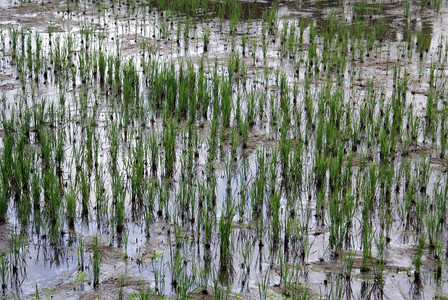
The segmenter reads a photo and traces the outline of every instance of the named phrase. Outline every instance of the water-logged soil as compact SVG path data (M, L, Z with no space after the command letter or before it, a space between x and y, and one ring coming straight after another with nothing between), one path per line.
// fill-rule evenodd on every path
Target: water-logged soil
M448 13L445 1L438 2L412 1L355 2L349 1L280 1L277 8L271 1L230 1L226 9L214 1L192 13L185 7L169 10L160 1L156 3L103 1L65 2L44 1L24 2L0 1L0 81L2 120L0 135L2 154L1 196L8 199L7 221L0 225L0 252L6 264L1 266L4 298L36 298L69 299L128 299L135 297L211 299L265 299L300 298L427 299L448 297L447 183L446 155L440 137L446 134L446 37ZM175 160L172 172L166 165L169 120L175 120ZM233 205L228 261L224 256L224 222L229 205ZM98 235L101 258L98 286L94 286L93 237ZM12 150L30 154L30 166L20 163L20 155L7 156L8 136L14 136ZM68 221L68 195L71 187L75 189L76 207L73 225ZM220 125L224 120L224 95L232 98L228 127ZM354 211L332 211L352 196ZM123 201L124 219L120 233L117 202ZM53 216L48 198L63 199ZM32 181L36 173L42 191L35 198ZM176 91L174 108L167 105L173 85ZM105 78L101 78L100 55L105 55ZM320 180L317 166L319 157L325 166ZM181 94L191 101L182 111ZM243 123L248 122L247 140L243 141ZM209 46L204 50L204 34L209 31ZM417 49L427 37L431 40L424 50ZM288 171L283 162L283 151L288 151ZM339 160L342 165L336 176L331 172ZM276 192L280 195L278 210L273 209ZM331 104L341 108L340 120L332 114L337 110ZM63 154L61 166L57 167L59 148ZM192 101L211 97L206 105ZM344 34L351 37L344 51ZM22 132L29 132L22 146ZM44 145L50 145L50 155L44 151ZM87 197L87 213L81 206ZM277 228L274 222L276 212L280 222ZM418 130L411 135L414 120ZM329 241L338 236L336 246ZM39 123L40 106L44 114ZM141 141L143 154L137 152Z

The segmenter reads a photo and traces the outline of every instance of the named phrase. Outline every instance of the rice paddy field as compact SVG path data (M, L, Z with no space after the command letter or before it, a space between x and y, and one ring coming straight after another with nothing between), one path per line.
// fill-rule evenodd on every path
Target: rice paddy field
M446 0L292 0L288 1L216 0L110 0L24 1L0 0L0 294L7 299L448 299L448 179L447 175L448 107L448 6Z

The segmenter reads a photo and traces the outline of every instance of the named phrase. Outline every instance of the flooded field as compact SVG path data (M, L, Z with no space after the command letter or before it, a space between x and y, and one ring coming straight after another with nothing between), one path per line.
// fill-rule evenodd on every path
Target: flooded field
M448 179L447 175L448 107L448 6L446 0L396 1L305 1L171 0L0 1L0 278L2 298L12 299L448 299Z

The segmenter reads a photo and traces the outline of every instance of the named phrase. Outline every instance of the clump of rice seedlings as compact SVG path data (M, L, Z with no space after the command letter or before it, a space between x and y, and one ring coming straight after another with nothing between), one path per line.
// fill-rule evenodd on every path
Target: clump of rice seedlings
M102 257L99 251L99 247L98 238L96 235L93 239L91 260L93 276L93 284L94 288L98 288L99 284L100 268Z

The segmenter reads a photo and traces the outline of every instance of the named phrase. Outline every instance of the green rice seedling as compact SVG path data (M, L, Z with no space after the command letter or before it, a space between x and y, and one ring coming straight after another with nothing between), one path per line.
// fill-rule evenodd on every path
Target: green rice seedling
M219 276L218 276L214 273L213 272L213 277L215 277L211 280L213 281L212 292L212 299L214 300L218 300L225 299L225 295L222 287L220 286L219 281Z
M220 244L220 273L227 279L229 275L228 273L230 269L231 265L231 250L232 244L231 239L233 224L233 220L235 213L235 208L231 201L227 201L225 209L221 217L219 222Z
M446 127L446 120L448 113L448 106L444 105L440 115L440 156L441 158L445 158L446 154L446 148L448 137Z
M289 139L287 139L288 122L287 122L285 118L282 122L281 132L280 147L280 158L282 169L282 175L286 186L290 185L289 184L289 176L290 172L289 169L291 164L290 161L291 148L291 144Z
M95 184L95 190L96 206L97 220L100 221L101 217L105 217L107 219L108 214L107 205L108 205L107 201L107 197L104 179L102 173L103 175L103 166L101 165L97 174Z
M287 49L287 37L289 26L289 22L287 21L283 23L283 27L280 36L280 51L282 59L284 57L285 57Z
M290 288L293 275L287 261L285 262L284 263L284 258L282 253L283 252L279 251L280 269L280 285L282 288L282 294L286 296L290 295L289 294L289 290L288 289Z
M188 297L188 295L191 291L193 284L195 280L195 274L194 271L192 275L188 274L183 274L180 278L179 282L178 283L178 289L177 297L181 299L184 299Z
M123 189L124 185L123 181L118 174L112 177L112 194L114 213L114 218L116 225L116 231L121 234L124 228L125 212L125 193Z
M233 35L237 33L237 26L239 21L241 17L241 12L242 14L241 8L238 2L239 1L231 1L227 4L229 5L230 15L229 20L230 34Z
M150 155L151 169L153 174L156 174L157 170L158 160L159 150L159 146L157 138L155 135L150 135L149 140L149 147Z
M352 271L353 269L355 258L352 250L351 250L347 252L343 252L342 251L343 255L342 271L346 279L352 278L351 277Z
M30 32L27 36L27 66L30 73L32 72L33 68L33 60L32 43L32 36Z
M247 241L244 245L244 247L240 249L240 253L243 259L243 262L241 266L244 270L245 273L243 281L245 281L246 281L248 276L250 272L251 267L253 242L251 241ZM243 282L242 284L244 287L245 283L245 282Z
M57 146L55 153L55 159L57 170L58 176L62 176L62 165L64 161L65 147L64 148L65 138L65 131L63 130L58 130L57 141L56 140Z
M255 109L255 95L254 91L251 91L248 96L247 103L246 120L248 121L249 125L249 126L253 126L255 123L255 118L256 114Z
M102 257L99 251L99 247L98 238L96 235L93 239L92 250L91 260L93 276L93 284L94 288L98 288L99 284L100 269L102 258Z
M418 239L418 245L416 250L414 256L413 260L415 269L414 270L414 277L416 281L420 281L420 273L422 264L423 250L425 243L425 238L422 234Z
M139 89L139 77L133 59L129 59L123 67L123 100L126 106L130 105L131 106L139 103L139 97L138 93Z
M273 196L275 193L275 189L277 184L278 172L278 166L277 168L278 162L278 149L274 148L270 156L271 156L268 167L269 171L269 180L270 196Z
M3 293L5 293L5 289L6 290L9 277L9 263L8 259L5 254L2 254L0 257L0 276Z
M287 48L289 52L290 56L290 58L293 58L295 55L296 41L295 37L296 37L295 33L296 29L296 22L292 22L290 26L289 35L287 41Z
M262 40L262 50L264 62L266 63L267 52L268 42L266 37L265 34L261 36L263 37Z
M272 230L272 243L274 247L275 248L278 244L280 240L281 223L280 222L280 208L281 194L278 192L274 192L274 194L270 199L270 208L272 216L271 226Z
M112 56L108 56L107 59L107 83L111 89L114 81L114 57Z
M232 107L233 102L232 95L232 88L231 81L226 80L222 83L221 88L221 100L222 120L222 124L223 128L225 128L229 127Z
M430 174L430 160L426 160L426 159L423 155L418 166L418 184L420 191L423 195L426 191L428 185Z
M151 220L152 218L155 205L156 181L154 180L150 180L147 185L147 189L146 200L144 204L145 211L144 212L145 223L146 231L146 236L149 237L150 235L150 230Z
M87 216L88 214L89 208L90 188L90 180L89 176L84 173L86 172L81 171L80 176L81 182L81 197L82 211L83 215Z
M154 299L154 297L150 287L148 287L146 288L144 283L143 283L141 288L138 293L132 294L130 295L130 299L137 300L149 300Z
M98 55L98 59L99 75L101 85L104 85L104 83L106 79L106 63L107 63L105 54L104 54L101 50Z
M331 276L330 278L329 287L325 296L326 299L340 299L344 298L344 288L345 282L341 276Z
M46 170L43 179L44 185L43 183L44 188L43 189L44 193L45 205L45 209L44 213L48 218L52 227L51 228L54 234L52 237L57 237L59 223L61 210L61 205L62 201L61 196L58 179L53 172Z
M165 176L169 178L174 174L174 165L176 157L175 149L176 133L176 126L174 118L170 118L172 119L166 121L166 124L164 129L163 140L164 149L165 157Z
M8 196L8 190L6 184L3 182L7 179L2 178L2 180L0 180L0 223L2 223L6 222L7 216Z
M263 300L267 300L268 298L268 290L270 278L269 276L269 272L266 272L261 281L258 285L259 298Z
M434 252L434 258L436 262L437 265L436 266L435 275L436 281L440 281L442 274L442 260L444 248L443 250L443 244L440 242L439 242L435 245Z
M143 183L145 170L146 160L146 153L143 143L142 138L139 138L136 142L136 144L132 155L133 161L128 164L131 164L131 172L130 176L131 184L132 200L138 199L140 203L142 201L143 191Z
M114 82L115 80L114 86L116 91L119 92L121 91L122 87L122 75L121 60L119 56L118 55L114 57ZM117 41L118 43L118 40Z
M361 272L365 272L369 271L369 267L368 264L372 259L372 236L373 234L372 229L372 225L368 219L369 218L363 218L363 222L362 241L363 242L362 249L363 255L362 259L362 263Z
M13 275L16 276L18 273L20 265L25 262L25 258L23 250L25 246L24 239L24 233L22 232L17 232L17 228L15 227L11 232L11 237L9 241L9 263L12 270Z
M120 280L120 287L118 293L118 299L121 300L124 298L124 292L123 287L124 289L125 274L122 274Z
M125 231L124 234L124 239L123 243L124 249L124 254L127 259L128 257L128 249L129 235L128 231Z
M9 30L9 34L11 42L12 56L12 57L14 61L17 57L17 46L18 34L18 30L13 27L10 27ZM51 37L50 35L50 39L51 41Z
M407 19L409 18L410 14L410 1L406 1L404 5L404 15L406 18Z
M184 41L184 46L186 50L188 47L189 41L188 36L189 38L190 28L190 23L191 21L189 16L187 16L187 17L184 24L184 31L183 35Z
M427 53L429 50L431 43L431 34L427 34L429 33L422 31L424 30L421 30L417 32L417 41L416 43L417 49L420 55L420 58L423 58L424 53Z
M344 239L346 234L345 230L346 228L344 222L349 220L345 220L344 209L341 199L339 198L337 194L333 193L329 198L329 211L328 215L330 219L330 249L335 250L335 256L338 256L339 251L342 249Z
M154 291L157 294L161 296L165 288L165 265L161 263L163 262L161 258L160 258L156 255L154 255L154 257L151 261L152 270L154 275L155 287Z
M111 126L109 126L110 129L108 133L109 144L110 148L111 166L112 173L114 174L117 172L118 168L118 160L119 142L120 134L119 130L118 125L116 122L112 122Z
M373 267L374 277L375 281L382 281L383 279L383 274L385 262L385 256L386 238L381 232L377 237L375 234L374 238L375 246L376 246L378 259L377 260L371 259L371 263Z
M327 164L325 155L322 155L316 152L315 156L314 169L314 173L316 182L316 186L318 190L318 191L322 189L324 185L325 181L326 174L327 168Z
M210 213L205 213L204 226L204 238L203 240L205 249L209 249L211 248L211 244L213 225L213 221L212 217Z
M84 251L85 251L83 238L81 237L78 238L77 249L78 269L81 271L85 270L84 269Z
M180 45L180 36L182 27L181 20L179 17L177 22L176 37L176 42L179 47Z
M204 32L203 39L204 46L203 48L204 52L207 52L208 51L208 47L210 40L210 29L208 28L206 28Z
M434 248L436 244L438 244L439 235L440 229L440 224L437 217L436 213L432 212L428 212L425 217L424 221L426 229L426 235L428 240L429 246L429 247Z
M247 148L247 144L249 136L250 127L248 117L246 116L245 120L240 124L239 129L241 137L242 144L242 148L245 149Z
M73 228L76 215L77 194L75 187L71 186L65 193L64 195L66 202L66 215L69 226Z
M41 193L41 179L37 170L34 170L33 173L31 185L31 192L33 200L33 207L35 212L40 211ZM0 187L2 186L0 180ZM0 191L2 191L1 187Z
M234 163L237 159L237 153L239 140L237 131L238 130L234 128L236 127L232 127L232 130L230 135L231 149L231 161L234 161Z

